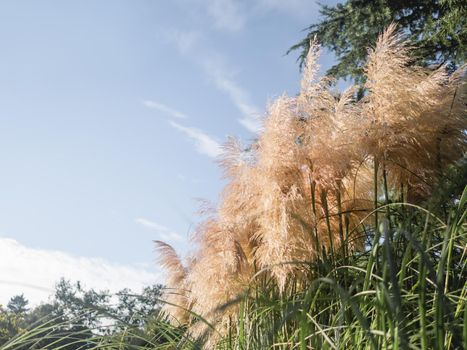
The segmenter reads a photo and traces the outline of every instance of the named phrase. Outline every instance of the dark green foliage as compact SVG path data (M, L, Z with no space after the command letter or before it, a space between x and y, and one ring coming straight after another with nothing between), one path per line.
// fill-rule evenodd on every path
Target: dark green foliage
M467 182L467 159L465 156L464 158L446 168L441 179L437 185L431 198L427 202L425 206L431 211L437 215L447 220L447 215L450 210L456 206L459 199L459 195Z
M98 315L99 310L108 308L110 298L110 294L106 291L97 292L93 289L87 290L84 289L79 281L73 284L69 281L62 279L57 283L55 293L55 312L58 316L67 315L68 318L77 318L78 316L83 326L90 327L95 327L98 320L97 313Z
M7 309L11 312L17 315L22 314L28 311L27 307L28 303L28 301L24 296L23 294L19 295L18 295L11 298L7 305Z
M30 310L26 309L27 301L22 295L13 297L5 310L0 309L0 349L26 350L33 349L59 349L70 350L95 348L96 344L111 343L117 339L125 342L125 346L133 344L141 347L149 342L157 342L161 335L154 331L159 320L161 285L155 285L146 287L141 294L136 294L128 289L122 290L113 296L107 291L96 291L92 289L84 289L80 282L73 283L63 279L56 284L54 299L50 302L40 305Z
M359 83L364 79L362 74L368 45L373 45L379 36L390 23L395 22L400 30L408 37L409 43L416 44L412 54L417 64L422 65L434 65L447 64L451 70L464 63L466 58L467 32L467 1L457 0L348 0L335 6L320 5L322 18L320 22L309 27L307 37L287 51L300 50L299 62L303 63L309 48L310 40L316 37L319 43L335 53L338 63L329 70L328 74L336 78L352 78Z
M128 288L117 293L118 301L117 305L114 308L114 312L118 317L119 321L123 324L138 327L143 327L148 319L154 314L154 310L159 307L161 294L162 285L152 285L144 288L141 294L134 294Z

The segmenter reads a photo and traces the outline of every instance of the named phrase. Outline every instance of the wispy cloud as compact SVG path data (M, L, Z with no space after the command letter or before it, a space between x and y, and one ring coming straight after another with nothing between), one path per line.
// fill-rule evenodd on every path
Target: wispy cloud
M214 158L218 157L222 152L221 144L203 131L199 129L192 127L187 127L177 123L173 121L170 121L170 125L176 129L184 133L188 137L194 141L197 152L208 156Z
M147 100L143 102L144 106L148 107L148 108L157 110L162 112L174 118L181 119L186 119L187 115L173 108L163 104L162 103L150 100Z
M242 118L238 119L240 123L251 132L257 133L260 128L260 110L250 102L249 94L241 85L232 78L233 74L231 69L226 68L224 64L220 60L216 60L211 58L206 58L201 62L206 73L213 81L214 85L228 96L234 105L242 114Z
M173 30L168 33L168 38L177 48L179 52L186 55L202 68L206 75L211 81L216 88L226 94L242 115L238 120L240 124L250 131L256 133L260 130L260 119L261 111L250 100L250 96L247 90L236 81L235 76L235 70L228 65L224 56L214 50L203 47L199 41L189 40L190 45L184 45L185 39L194 36L189 32L184 33L183 31Z
M274 11L290 15L301 18L307 18L309 23L313 23L319 13L318 2L311 2L308 0L286 0L288 1L280 0L256 0L252 10L269 11Z
M318 4L307 0L247 0L243 1L239 0L194 0L198 4L212 20L213 26L217 29L224 30L230 32L237 32L243 30L247 25L247 23L255 20L257 15L262 13L271 11L279 13L282 15L289 15L303 19L309 19L306 23L312 23L319 13Z
M160 239L164 241L172 241L170 242L176 241L178 242L183 241L183 237L179 234L172 230L162 225L144 218L138 218L134 221L139 224L149 229L154 231L158 236L158 239Z
M23 293L28 300L34 305L47 300L53 292L55 284L62 277L75 281L79 279L86 287L101 290L108 290L114 293L125 288L129 288L135 291L140 291L142 287L152 284L163 282L163 275L159 272L152 272L146 269L112 263L100 258L80 257L69 254L65 252L31 248L27 247L12 239L6 238L0 238L0 269L1 273L0 288L0 304L5 304L12 296Z
M164 29L163 34L164 32L165 39L171 43L175 44L177 48L181 53L185 54L191 51L195 46L199 45L199 42L203 39L203 35L198 31L194 30L188 31L184 31L172 28L173 29Z
M169 124L174 128L182 132L186 136L194 141L195 148L198 153L214 158L220 155L222 151L220 143L201 129L193 127L188 127L169 119ZM189 32L185 33L174 29L175 30L166 31L167 38L176 46L181 53L188 54L188 51L194 50L195 43L198 41L198 35L193 32ZM168 115L174 119L188 119L187 115L174 108L168 106L159 102L151 100L147 100L142 103L147 107L158 110ZM164 230L160 230L160 234L168 234ZM145 225L142 221L138 223Z
M246 20L246 15L245 10L242 6L242 2L235 0L197 0L206 10L208 15L213 19L215 27L219 29L223 29L228 31L235 32L240 30L244 28Z

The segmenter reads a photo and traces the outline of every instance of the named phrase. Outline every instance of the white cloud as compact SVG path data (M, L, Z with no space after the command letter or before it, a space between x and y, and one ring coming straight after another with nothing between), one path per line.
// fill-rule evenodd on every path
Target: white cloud
M143 226L156 232L158 236L158 239L165 241L179 241L177 242L183 241L183 237L179 234L162 225L144 218L138 218L134 221L139 224Z
M146 106L146 107L160 111L169 115L172 117L179 119L186 119L187 117L185 114L173 108L158 102L149 100L147 100L142 103Z
M198 153L206 155L210 157L214 158L218 156L222 153L222 149L220 144L214 139L203 131L199 129L192 127L188 127L184 126L170 120L170 125L178 130L182 132L188 137L195 141L195 147Z
M260 130L260 109L255 106L250 100L249 94L246 89L239 84L235 79L235 70L230 67L226 62L225 57L214 50L204 48L198 41L190 40L190 45L184 45L185 37L189 38L193 36L192 32L186 32L175 30L166 33L168 40L177 47L180 53L186 55L202 68L207 76L216 88L226 94L242 115L238 120L241 125L251 132L256 133Z
M248 22L255 20L257 15L271 11L291 16L302 19L308 19L307 23L311 23L315 20L319 13L318 3L307 0L195 0L206 12L206 13L213 21L213 26L217 29L225 30L231 32L237 32L243 30Z
M101 258L79 257L64 252L26 247L15 240L7 238L0 238L0 304L5 304L12 296L23 293L33 306L41 302L46 301L53 292L55 284L61 277L75 281L80 280L85 287L116 292L124 288L129 288L138 292L142 287L163 281L162 273L150 271L146 269L112 263Z
M213 81L217 88L227 94L238 110L242 113L243 117L239 119L239 122L250 131L256 133L260 130L260 123L259 118L260 114L260 110L249 101L249 95L246 90L237 83L232 77L231 70L224 67L220 60L214 60L211 58L203 60L202 64L206 73Z
M185 54L192 50L195 46L199 44L199 42L203 37L201 33L197 31L183 31L176 29L166 29L164 32L166 39L170 42L175 44L177 48L181 53Z
M301 20L301 21L306 20L306 24L310 24L316 21L319 14L319 6L317 1L301 0L255 0L250 13L254 17L255 13L274 12L280 13L282 15L289 15ZM335 4L339 1L334 1ZM326 2L329 4L329 1Z
M255 117L243 117L238 120L241 125L251 132L255 133L259 133L259 132L261 129L261 122L259 118Z
M214 24L216 28L220 29L224 29L233 32L241 30L244 26L246 21L246 14L241 6L241 2L237 0L201 0L200 2L205 8L209 16L214 20Z

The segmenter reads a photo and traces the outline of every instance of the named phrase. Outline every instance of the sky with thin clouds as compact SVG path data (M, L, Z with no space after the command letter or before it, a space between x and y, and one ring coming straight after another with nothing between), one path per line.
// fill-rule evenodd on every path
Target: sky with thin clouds
M0 262L0 304L5 304L12 295L22 293L34 303L45 301L60 277L81 281L85 286L114 291L127 287L136 290L151 283L163 282L163 273L156 263L152 240L162 240L172 245L183 255L194 248L189 238L202 218L197 213L200 203L207 200L215 207L223 182L216 161L227 138L232 135L247 143L254 139L269 101L284 93L294 95L299 89L299 72L296 53L284 55L288 48L304 37L303 30L318 19L318 4L308 0L99 0L64 1L60 0L19 0L0 3ZM333 57L325 52L321 58L322 72L333 63Z

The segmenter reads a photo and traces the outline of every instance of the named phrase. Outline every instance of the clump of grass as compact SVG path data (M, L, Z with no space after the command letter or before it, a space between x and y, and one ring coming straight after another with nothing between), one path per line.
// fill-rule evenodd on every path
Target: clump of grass
M195 235L199 248L184 266L166 244L157 243L162 261L177 280L169 285L184 301L174 317L188 326L190 334L195 337L207 337L206 347L212 347L227 335L230 346L244 348L241 338L249 339L271 347L280 338L285 349L298 337L302 348L342 348L351 344L361 344L363 348L406 348L412 340L409 330L416 322L403 319L408 316L421 321L418 327L437 339L436 346L446 345L446 339L459 339L438 328L447 321L451 275L458 250L459 224L454 235L450 221L437 227L429 214L424 222L409 205L419 205L429 198L443 178L447 168L464 157L466 148L465 88L462 69L448 76L444 67L433 70L413 65L400 35L390 26L380 37L374 49L369 49L364 97L358 101L355 96L359 87L352 87L340 95L331 90L332 82L328 77L316 78L319 47L312 42L298 96L280 96L269 108L257 141L246 151L234 139L228 142L220 162L229 181L223 193L217 211L200 226ZM431 309L419 318L412 307L422 303L432 303ZM431 318L436 321L436 329L427 330L423 324L433 324ZM465 291L450 300L465 300ZM219 332L210 332L206 324L214 325ZM271 332L260 331L264 325ZM465 266L465 260L455 262Z
M196 342L186 337L184 328L175 326L170 323L165 315L161 314L157 307L152 315L143 315L135 312L132 319L125 320L103 308L92 307L82 309L80 313L55 315L46 315L27 328L22 330L15 336L0 346L0 350L112 350L116 349L127 350L160 349L173 349L178 347L196 349ZM91 314L95 322L91 325L87 325L87 320ZM137 318L140 322L134 322Z
M444 222L430 212L420 207L403 203L392 203L379 208L380 224L378 229L371 229L371 224L365 221L367 245L363 251L343 256L332 262L325 254L311 262L291 262L287 264L302 264L308 267L308 279L289 279L284 291L262 270L255 277L260 283L252 284L252 297L246 296L241 300L242 319L234 325L219 347L223 349L419 349L463 349L467 344L466 304L467 300L466 268L467 238L466 228L467 206L467 187L457 206L450 213L448 222Z

